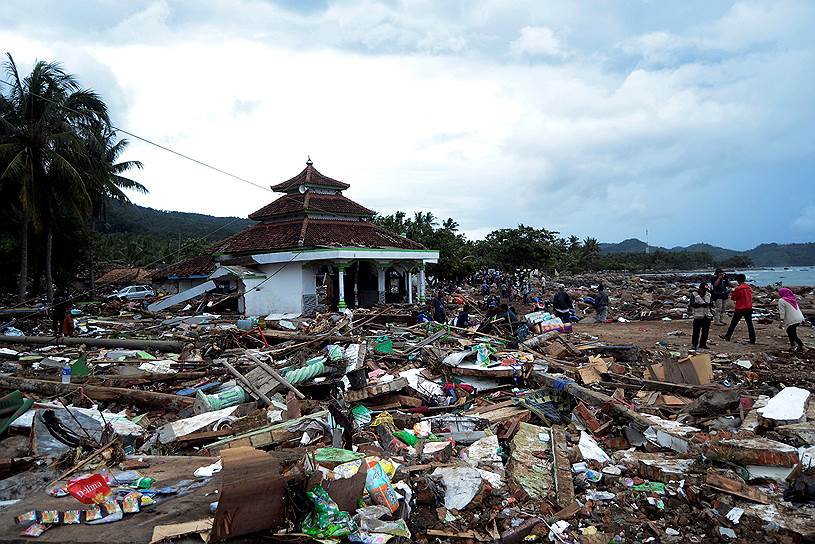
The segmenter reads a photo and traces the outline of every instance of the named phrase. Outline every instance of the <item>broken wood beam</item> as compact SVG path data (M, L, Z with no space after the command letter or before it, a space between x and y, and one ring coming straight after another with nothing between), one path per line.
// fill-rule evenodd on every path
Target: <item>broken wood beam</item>
M306 398L305 395L289 382L274 369L246 350L245 355L254 362L268 374L272 376L278 383L296 395L298 399L302 400Z
M253 384L225 359L218 359L214 362L223 366L245 387L267 405L271 407L272 403L271 400L262 392L258 389Z
M73 383L65 384L58 382L8 376L0 376L0 389L19 390L23 392L34 393L46 396L59 396L79 390L86 396L94 400L107 401L126 402L167 409L180 410L193 404L195 399L169 394L121 388L97 386Z
M85 345L90 347L115 348L140 350L151 349L166 352L182 352L185 343L178 341L142 339L124 339L77 337L33 336L10 336L0 335L0 344L31 344L75 346Z

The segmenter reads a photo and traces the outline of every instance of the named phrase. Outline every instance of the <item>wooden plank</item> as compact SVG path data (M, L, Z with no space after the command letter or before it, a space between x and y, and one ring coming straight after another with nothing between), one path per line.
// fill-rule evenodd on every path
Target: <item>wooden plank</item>
M731 479L716 473L708 473L705 484L714 489L742 498L763 504L769 504L769 499L765 494L748 485L743 482Z
M565 508L574 502L575 498L575 494L571 469L571 464L568 457L565 433L565 428L562 426L553 426L551 432L551 439L554 461L555 487L557 496L557 503L561 508Z
M346 391L343 396L346 401L356 402L380 395L400 391L409 385L406 378L398 378L387 383L369 386L363 389Z

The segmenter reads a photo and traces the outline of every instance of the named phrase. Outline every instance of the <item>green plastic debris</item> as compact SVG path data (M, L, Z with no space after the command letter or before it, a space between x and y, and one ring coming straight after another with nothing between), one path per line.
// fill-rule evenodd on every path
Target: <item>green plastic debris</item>
M370 410L366 406L362 405L357 405L352 408L351 412L354 423L358 428L366 427L372 420L372 415Z
M409 446L414 446L418 442L418 438L413 434L405 430L400 430L393 433L393 435Z
M137 351L137 355L140 359L147 360L154 360L157 358L145 351Z
M90 376L90 369L87 363L87 355L82 355L76 360L71 364L71 376L74 377L84 378Z
M339 448L318 448L314 454L314 460L319 463L321 462L344 463L362 459L366 456L363 454Z
M658 482L646 482L644 483L635 485L631 488L635 491L646 492L652 492L664 495L666 491L664 483Z
M19 390L16 390L11 393L0 398L0 435L2 435L15 420L31 408L33 401L23 396Z
M344 353L343 349L338 345L335 344L327 346L327 350L329 359L333 362L337 362L342 361L344 357Z
M321 485L316 485L306 494L314 505L314 511L307 516L302 525L302 532L315 538L343 538L355 532L357 527L351 518L348 512L341 511L336 503L331 498Z
M389 354L393 353L393 341L386 335L375 338L374 351L379 354Z

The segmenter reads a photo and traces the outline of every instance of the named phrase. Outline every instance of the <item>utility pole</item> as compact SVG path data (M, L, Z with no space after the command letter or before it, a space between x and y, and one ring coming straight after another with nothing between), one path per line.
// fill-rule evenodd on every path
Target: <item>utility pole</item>
M650 254L649 234L647 227L645 230L646 240L646 249L645 251L646 255Z

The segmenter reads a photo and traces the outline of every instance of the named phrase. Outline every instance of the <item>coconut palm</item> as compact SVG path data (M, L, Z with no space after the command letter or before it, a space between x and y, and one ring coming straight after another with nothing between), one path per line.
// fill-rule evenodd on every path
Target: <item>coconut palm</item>
M0 93L0 183L13 185L19 196L21 262L20 266L19 293L23 301L27 285L29 223L45 240L45 270L48 301L53 300L53 285L51 269L52 231L62 215L75 212L83 216L91 212L93 201L87 179L83 174L83 157L87 150L88 135L101 133L109 123L106 105L96 93L81 88L74 76L68 74L56 63L36 62L29 77L21 78L12 56L8 53L5 65L5 79L12 85L8 93Z

